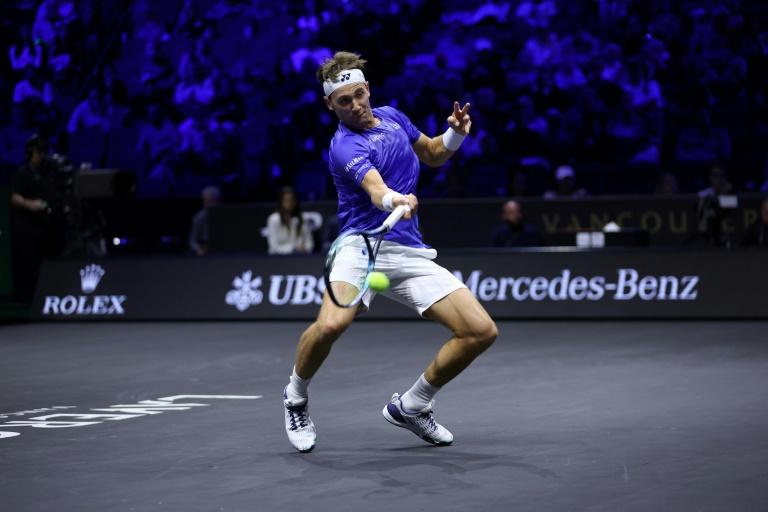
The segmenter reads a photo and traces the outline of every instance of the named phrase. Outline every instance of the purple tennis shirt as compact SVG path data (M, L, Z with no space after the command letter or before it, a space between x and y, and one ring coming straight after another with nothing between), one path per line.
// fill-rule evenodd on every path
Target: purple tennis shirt
M403 195L415 193L419 175L420 165L412 146L420 136L420 132L403 113L391 107L372 108L373 115L382 121L378 126L362 131L352 130L340 122L329 148L329 166L338 194L338 218L341 232L349 230L369 230L380 226L389 213L380 210L372 204L370 197L360 185L369 170L374 169L378 171L389 188ZM386 235L384 239L412 247L426 247L418 229L418 220L416 216L408 220L404 219L397 223L391 232Z

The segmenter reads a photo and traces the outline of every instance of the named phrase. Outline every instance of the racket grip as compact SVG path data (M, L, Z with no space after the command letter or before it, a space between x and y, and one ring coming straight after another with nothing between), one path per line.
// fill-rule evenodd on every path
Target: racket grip
M388 233L393 227L406 213L410 211L410 207L407 205L398 205L386 219L382 224L385 228Z

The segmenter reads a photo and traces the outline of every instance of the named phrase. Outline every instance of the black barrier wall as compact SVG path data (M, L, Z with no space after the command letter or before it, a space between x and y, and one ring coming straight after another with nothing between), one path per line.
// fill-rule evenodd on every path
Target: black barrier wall
M612 221L624 228L636 229L647 233L651 245L680 246L693 242L697 232L697 212L698 197L693 194L666 197L638 196L548 200L533 198L521 198L520 202L527 221L538 227L544 245L575 245L575 233L579 231L601 230L605 224ZM500 220L500 209L505 199L448 200L425 199L420 201L419 221L425 242L436 248L479 248L491 246L492 231ZM246 205L226 205L212 209L210 213L211 231L211 247L215 252L252 251L266 253L266 241L260 234L258 228L265 225L267 217L274 209L274 204L250 204ZM738 196L737 207L724 214L721 225L722 232L730 238L733 246L739 246L745 229L759 217L759 207L762 197L754 194ZM326 219L335 213L337 205L334 201L303 204L304 211L317 210Z
M496 319L538 318L768 318L768 305L765 295L768 285L767 253L759 251L665 251L648 249L588 251L570 250L542 250L443 252L436 261L458 275ZM229 257L198 259L169 258L86 261L48 261L43 266L33 310L36 319L89 319L314 319L324 289L321 257L303 257ZM415 318L417 314L390 300L377 296L366 318Z

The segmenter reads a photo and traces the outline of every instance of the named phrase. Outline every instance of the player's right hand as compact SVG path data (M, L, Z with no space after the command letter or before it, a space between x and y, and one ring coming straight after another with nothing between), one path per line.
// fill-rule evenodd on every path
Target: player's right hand
M410 207L410 211L403 216L406 220L412 218L415 214L417 210L418 206L418 201L417 197L413 194L408 194L406 195L399 195L393 199L392 206L406 205Z

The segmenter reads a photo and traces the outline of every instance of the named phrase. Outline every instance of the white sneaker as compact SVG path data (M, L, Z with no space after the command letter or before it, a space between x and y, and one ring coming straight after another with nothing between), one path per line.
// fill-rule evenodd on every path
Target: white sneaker
M308 413L308 398L301 401L295 401L289 400L284 389L283 401L285 412L285 428L290 442L298 451L306 453L312 451L315 445L316 437L316 432L315 427Z
M439 446L444 446L452 444L453 440L453 434L441 425L434 421L433 414L434 401L431 401L422 411L406 412L403 408L399 394L395 393L392 397L391 401L385 406L382 412L386 420L392 424L399 427L408 429L424 440L432 444Z

